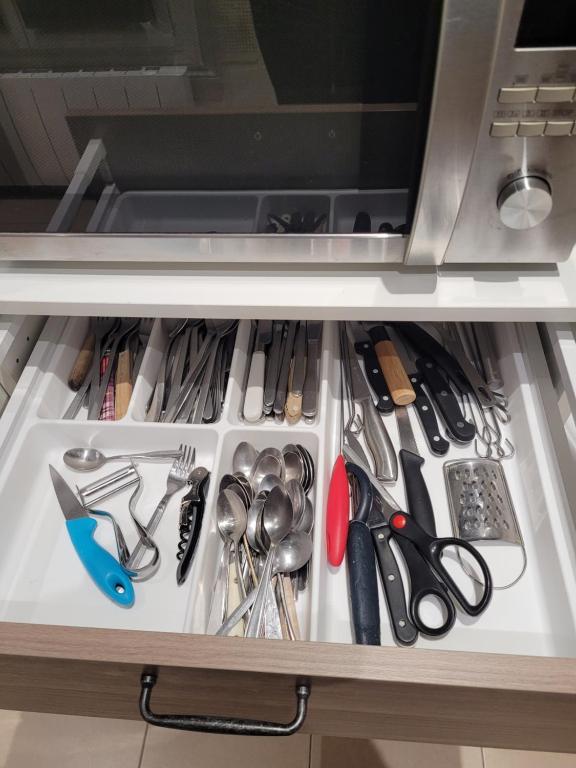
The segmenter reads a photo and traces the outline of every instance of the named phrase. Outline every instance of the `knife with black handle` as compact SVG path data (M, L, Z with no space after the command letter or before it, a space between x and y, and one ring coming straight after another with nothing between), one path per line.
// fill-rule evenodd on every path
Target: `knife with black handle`
M450 434L455 441L462 443L468 443L473 440L476 432L474 425L466 420L462 412L458 401L445 376L434 360L428 357L422 357L416 360L416 366L423 378L430 393L440 412Z
M348 323L354 342L354 348L357 354L361 356L363 360L366 378L373 392L376 396L377 400L375 404L378 411L385 413L391 413L394 409L394 402L389 388L380 365L373 340L366 330L357 322L352 321Z
M422 377L418 372L409 374L411 383L416 395L413 405L417 411L421 425L429 447L432 453L439 456L447 455L450 444L440 433L440 429L434 408L424 389L422 382Z

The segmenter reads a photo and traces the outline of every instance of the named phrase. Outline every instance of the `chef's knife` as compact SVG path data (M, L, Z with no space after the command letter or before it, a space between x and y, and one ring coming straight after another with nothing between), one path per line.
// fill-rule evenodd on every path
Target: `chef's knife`
M380 412L391 413L394 409L394 403L386 379L379 363L374 344L369 334L359 322L352 321L347 324L350 330L354 340L354 349L363 358L366 377L371 387L377 398L376 407Z
M446 455L449 449L449 442L441 436L439 427L434 408L422 385L422 376L417 372L409 354L410 349L401 342L396 344L396 350L416 395L413 404L418 414L420 422L431 452L437 455Z
M413 403L416 395L400 359L395 346L383 324L370 325L369 334L374 346L380 368L390 391L393 401L396 405L403 406Z
M104 594L120 606L131 607L135 598L133 586L128 574L121 564L106 550L99 545L94 539L94 533L97 526L96 520L89 515L86 509L79 501L74 493L54 467L49 465L53 485L65 519L69 535L77 554L88 573L94 582Z
M363 431L367 446L373 458L376 478L387 481L396 481L398 469L396 455L391 440L380 415L375 408L372 397L353 348L348 336L347 350L348 364L347 369L350 374L350 387L353 399L362 409L362 417Z

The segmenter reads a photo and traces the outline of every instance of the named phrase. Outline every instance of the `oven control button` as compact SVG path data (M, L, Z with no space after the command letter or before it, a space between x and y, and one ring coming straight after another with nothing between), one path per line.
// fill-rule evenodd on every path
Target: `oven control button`
M504 138L512 137L516 136L517 126L518 128L518 122L502 122L496 121L491 124L490 133L491 137Z
M498 101L501 103L520 103L533 102L535 99L537 91L537 87L505 87L500 89L498 97Z
M547 136L570 136L574 123L574 121L547 121L544 133Z
M522 176L505 185L498 196L497 204L501 221L506 226L512 229L520 230L529 229L538 225L547 218L552 208L552 201L551 188L545 179L537 176Z
M572 101L576 88L573 86L543 86L538 88L536 99L537 102L557 103L562 102L568 102Z
M518 137L529 137L542 136L545 130L546 124L544 121L520 121L517 133Z

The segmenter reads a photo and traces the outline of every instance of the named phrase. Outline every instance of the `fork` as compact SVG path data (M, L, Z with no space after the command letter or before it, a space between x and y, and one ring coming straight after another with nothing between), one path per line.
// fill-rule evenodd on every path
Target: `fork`
M145 528L149 536L153 536L157 528L171 498L174 494L185 487L187 483L189 475L194 467L195 457L195 449L190 447L192 446L180 444L180 455L174 462L169 471L166 491L153 513ZM137 568L140 563L147 548L140 541L131 556L125 567L129 570Z
M108 364L101 379L100 384L94 400L92 402L92 388L91 391L91 400L88 412L88 419L98 419L100 414L112 373L115 369L116 358L120 344L125 337L138 327L139 320L135 318L122 318L119 322L111 341Z

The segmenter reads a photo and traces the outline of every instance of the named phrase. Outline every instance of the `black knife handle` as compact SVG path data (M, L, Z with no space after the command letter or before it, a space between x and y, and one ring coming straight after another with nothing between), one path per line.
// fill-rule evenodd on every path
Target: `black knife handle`
M416 373L408 375L416 396L416 398L413 404L417 411L422 428L430 449L433 454L442 456L447 454L449 449L449 442L441 436L439 426L433 406L422 385L422 377Z
M445 376L432 359L423 357L416 360L416 365L424 380L443 418L450 435L457 441L463 443L468 443L472 441L475 435L475 426L467 421L462 413L460 406Z
M395 406L385 379L379 364L377 356L373 344L366 342L359 342L354 345L355 350L363 359L365 372L367 380L372 390L377 398L376 407L380 412L389 413L393 411Z
M388 525L383 525L371 529L372 538L382 582L393 633L398 644L406 646L413 645L418 636L418 632L408 615L408 609L401 574L395 557L390 544L391 532Z
M399 453L403 474L406 492L407 510L421 527L431 536L436 536L436 529L433 509L426 483L421 470L425 460L420 456L402 448Z
M370 531L366 524L354 519L349 525L347 545L348 575L355 643L365 645L380 645L380 618L375 554Z

